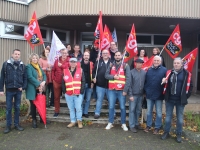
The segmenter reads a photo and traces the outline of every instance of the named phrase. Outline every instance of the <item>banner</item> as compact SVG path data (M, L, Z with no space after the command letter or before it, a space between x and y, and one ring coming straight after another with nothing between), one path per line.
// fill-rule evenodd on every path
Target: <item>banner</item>
M124 61L125 62L129 61L130 59L137 55L138 52L137 47L136 35L135 30L134 24L133 23L132 27L128 40L126 45L126 49Z
M182 50L181 38L180 33L179 24L178 24L169 38L166 44L165 44L164 48L166 51L170 56L171 57L174 59L175 58L179 55Z
M38 23L36 16L36 13L34 12L31 20L28 27L27 31L25 33L24 37L28 42L30 45L33 50L35 46L40 45L44 43L42 37Z
M66 48L57 36L53 30L53 35L51 45L51 47L48 59L49 64L54 65L55 60L57 60L59 58L60 54L60 50Z
M195 60L197 56L198 50L198 48L196 48L188 54L182 59L183 61L184 68L190 72L191 73L192 73L193 65L194 67Z
M102 19L102 14L100 10L99 15L99 17L96 28L94 34L95 38L94 45L99 48L99 44L101 44L98 42L101 42L103 34L103 30Z
M114 41L113 40L109 29L107 26L108 25L105 25L103 34L101 42L101 50L107 49L108 51L110 47L110 42Z
M112 33L112 38L115 43L117 43L117 38L116 29L114 27L114 31Z
M146 71L152 66L154 57L153 55L147 62L143 64L142 69Z

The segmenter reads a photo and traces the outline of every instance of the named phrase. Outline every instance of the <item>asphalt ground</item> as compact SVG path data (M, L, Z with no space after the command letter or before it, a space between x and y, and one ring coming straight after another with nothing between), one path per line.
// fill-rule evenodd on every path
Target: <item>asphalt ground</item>
M130 130L126 132L122 130L121 125L114 125L113 129L107 130L104 129L106 125L102 124L95 124L84 126L84 129L79 129L77 126L72 128L67 128L67 123L63 123L53 122L51 124L47 125L48 129L45 129L43 124L38 123L38 129L33 129L30 122L22 122L21 124L26 130L20 132L12 128L11 132L7 134L3 134L4 127L0 127L0 150L64 150L68 149L79 150L200 150L200 144L196 143L192 141L185 140L181 143L177 143L174 137L171 137L164 141L160 139L160 135L153 135L152 132L146 133L140 129L137 133L132 133Z

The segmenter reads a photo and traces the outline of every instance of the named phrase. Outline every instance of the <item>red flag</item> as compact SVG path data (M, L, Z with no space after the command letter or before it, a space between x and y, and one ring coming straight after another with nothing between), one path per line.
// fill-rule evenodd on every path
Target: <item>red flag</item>
M126 46L126 52L124 60L124 62L126 62L132 58L137 55L138 51L137 50L137 45L136 36L134 24L133 23L132 27L128 40Z
M110 42L114 41L113 40L109 29L107 26L108 25L105 25L103 34L101 42L101 50L106 49L108 50L110 47Z
M46 96L41 94L37 94L35 101L34 99L33 102L35 105L37 109L39 114L40 114L40 116L46 126Z
M148 70L149 67L150 69L151 65L152 67L153 61L154 56L152 56L147 62L143 64L142 69L146 71Z
M24 36L26 40L27 40L30 45L33 50L35 45L36 46L44 43L42 37L38 23L36 16L36 14L34 11L32 18L30 22L27 30Z
M182 60L183 60L184 68L190 72L192 73L193 66L196 58L197 56L198 48L195 48L195 49L185 56Z
M166 51L170 56L171 57L174 59L175 58L179 55L182 50L181 38L180 33L179 24L178 24L169 38L166 44L165 44L164 48Z
M98 42L101 42L103 34L103 30L102 19L102 13L100 10L99 15L99 17L96 28L94 33L95 39L94 45L98 47L99 47L99 45L100 43Z

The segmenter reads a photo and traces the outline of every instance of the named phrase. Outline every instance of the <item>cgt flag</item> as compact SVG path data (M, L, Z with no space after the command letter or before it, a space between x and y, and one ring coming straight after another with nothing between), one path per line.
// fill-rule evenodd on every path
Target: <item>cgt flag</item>
M124 60L124 62L127 62L128 61L136 55L137 55L138 51L137 50L137 45L136 36L134 24L133 23L132 27L128 40L126 46L126 50Z
M27 40L30 45L33 50L35 46L39 45L44 43L42 37L38 23L36 16L36 14L34 11L32 18L30 22L27 30L24 36L26 40Z
M170 56L171 57L174 59L175 58L179 55L182 50L181 38L180 33L179 24L178 24L169 38L166 44L165 44L164 48L166 51Z
M153 55L149 60L142 65L142 68L145 72L146 71L152 66L154 57Z
M103 34L103 30L102 19L102 13L100 10L99 15L99 17L96 28L94 34L95 38L94 45L99 48L99 44L101 44L98 42L101 42Z
M192 71L196 57L197 57L198 49L199 48L195 48L195 49L185 56L182 60L183 60L184 68L190 72L191 74L192 72Z
M107 26L108 25L105 25L103 34L101 42L101 50L108 49L110 48L110 42L114 41L113 40L109 29Z

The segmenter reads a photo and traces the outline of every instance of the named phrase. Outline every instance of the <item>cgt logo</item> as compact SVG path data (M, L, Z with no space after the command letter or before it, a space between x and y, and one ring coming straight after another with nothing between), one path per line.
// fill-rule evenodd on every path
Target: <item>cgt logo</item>
M64 76L64 79L67 80L69 79L69 76L65 75L67 76Z
M79 78L81 76L78 74L76 74L76 78Z
M27 38L31 35L31 36L33 36L35 28L36 28L36 22L34 21L31 26L30 24L25 34L26 39ZM29 35L29 34L30 34L30 35Z
M118 89L119 88L122 88L122 84L117 84Z

